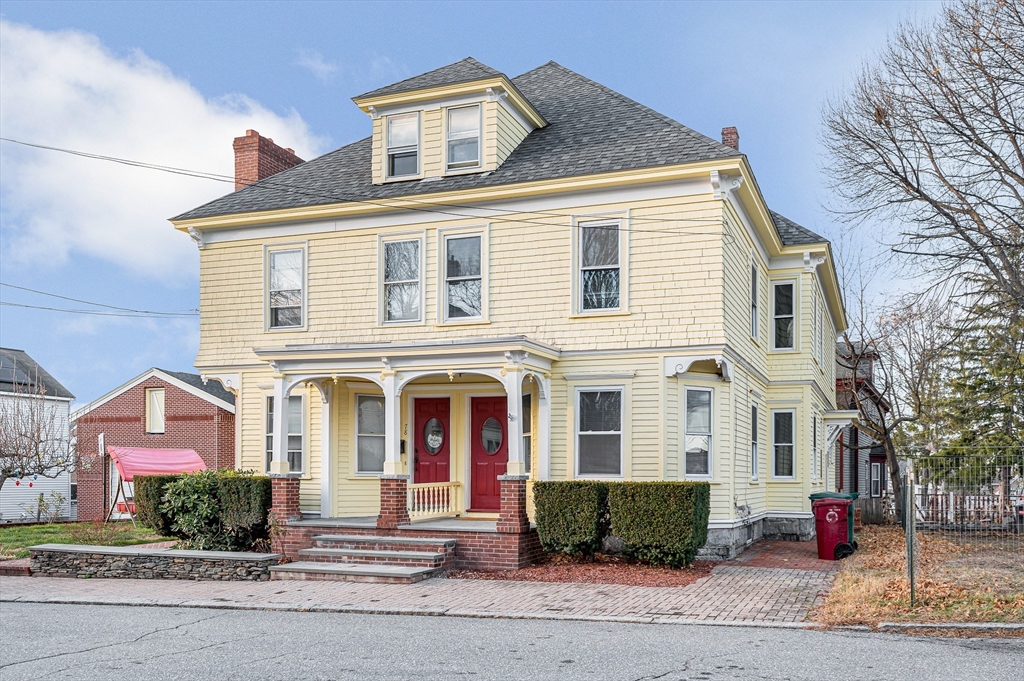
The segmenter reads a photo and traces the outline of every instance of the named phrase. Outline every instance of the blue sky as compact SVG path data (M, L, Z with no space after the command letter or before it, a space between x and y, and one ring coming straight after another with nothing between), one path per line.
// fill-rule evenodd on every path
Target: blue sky
M827 236L838 232L823 207L827 198L818 139L821 107L826 98L839 93L899 20L933 15L940 6L930 2L482 3L73 3L4 1L0 50L0 131L4 137L164 165L231 174L231 139L252 127L308 158L368 135L370 121L349 101L353 95L470 56L512 76L552 59L714 138L724 126L736 125L765 197L776 210ZM135 310L188 311L198 307L197 252L187 236L175 232L165 219L230 190L226 185L26 148L0 142L0 282ZM25 349L85 403L151 366L190 371L199 342L196 317L146 318L70 314L9 306L0 306L0 345ZM100 309L0 286L1 302L63 308Z

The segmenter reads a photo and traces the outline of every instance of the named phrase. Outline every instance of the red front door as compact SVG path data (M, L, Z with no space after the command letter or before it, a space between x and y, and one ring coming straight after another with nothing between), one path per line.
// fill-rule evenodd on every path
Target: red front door
M415 398L414 443L414 483L450 482L450 398Z
M505 474L508 460L507 441L507 403L505 397L473 397L471 403L471 511L500 511L500 488L498 476Z

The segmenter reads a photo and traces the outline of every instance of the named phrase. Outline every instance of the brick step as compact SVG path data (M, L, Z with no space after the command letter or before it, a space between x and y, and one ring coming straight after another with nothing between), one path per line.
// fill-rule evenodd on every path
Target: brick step
M456 540L440 538L367 535L318 535L312 537L312 541L321 548L370 550L413 551L424 551L453 553L456 545Z
M430 568L441 568L449 554L444 552L384 550L369 549L327 548L300 549L298 553L304 560L318 562L380 565L385 564Z
M31 576L30 558L23 558L4 561L0 561L0 576Z
M439 570L430 568L389 565L366 565L299 561L269 568L272 580L314 580L389 583L414 583L433 577Z

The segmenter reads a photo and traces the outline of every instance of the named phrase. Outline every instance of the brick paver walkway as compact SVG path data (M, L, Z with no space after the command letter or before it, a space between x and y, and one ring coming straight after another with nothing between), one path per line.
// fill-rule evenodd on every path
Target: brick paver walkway
M685 587L643 587L620 585L434 579L410 585L309 581L234 582L191 582L167 580L123 580L26 577L0 577L0 601L148 605L401 614L426 614L456 616L597 620L668 623L692 622L802 626L809 612L830 587L834 572L797 561L796 569L748 564L772 560L772 553L795 550L790 546L764 548L746 563L734 561L717 566L711 574Z

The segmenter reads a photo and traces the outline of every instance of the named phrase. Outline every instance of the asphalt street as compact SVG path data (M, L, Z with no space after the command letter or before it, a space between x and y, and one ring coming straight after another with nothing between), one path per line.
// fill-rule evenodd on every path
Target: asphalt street
M464 679L640 680L797 679L951 679L1024 680L1024 640L927 638L888 634L688 625L668 625L370 615L118 606L30 604L0 603L0 680L9 681L28 679L136 680L191 679L334 679L437 680Z

